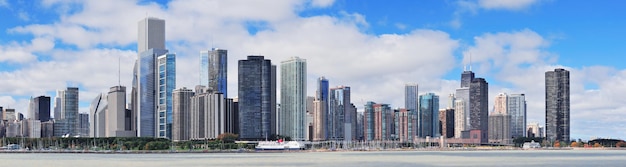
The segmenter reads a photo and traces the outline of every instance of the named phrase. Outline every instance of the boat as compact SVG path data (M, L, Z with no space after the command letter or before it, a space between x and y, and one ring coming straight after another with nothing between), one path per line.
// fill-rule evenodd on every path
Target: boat
M256 150L300 150L304 149L304 144L300 142L296 141L284 141L280 139L277 141L260 141L256 147L255 146Z

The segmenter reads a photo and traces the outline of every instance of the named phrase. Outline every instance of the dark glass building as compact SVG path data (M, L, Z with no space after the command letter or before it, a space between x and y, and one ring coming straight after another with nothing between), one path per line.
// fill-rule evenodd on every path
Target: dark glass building
M470 119L470 125L469 130L480 130L481 138L481 143L488 143L488 108L489 110L488 103L488 84L484 78L476 78L471 81L470 87L470 101L469 105Z
M275 77L275 66L271 65L271 60L266 59L262 56L248 56L246 60L239 60L238 65L238 83L239 117L239 130L241 139L265 139L276 133L276 110L275 99L271 99L276 97L275 92Z
M48 96L41 96L34 98L34 104L37 108L35 115L36 115L35 118L36 119L40 120L42 122L46 122L50 120L51 103L50 102L51 98Z
M546 111L545 115L546 123L545 127L546 133L546 138L550 141L570 141L570 88L569 71L559 68L545 73L545 83Z

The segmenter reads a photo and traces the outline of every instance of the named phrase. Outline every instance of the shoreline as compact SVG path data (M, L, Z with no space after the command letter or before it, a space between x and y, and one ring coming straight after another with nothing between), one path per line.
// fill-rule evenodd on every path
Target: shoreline
M626 148L573 148L569 147L563 148L543 148L535 149L509 148L493 148L486 147L482 148L431 148L409 149L393 149L379 150L375 149L367 150L359 150L355 149L349 150L334 150L320 149L298 150L246 150L199 150L195 151L151 150L137 150L115 151L108 150L104 151L82 150L0 150L0 154L30 154L34 153L55 154L196 154L229 153L240 153L244 154L249 153L306 153L329 152L375 152L408 151L422 151L426 152L431 151L543 151L566 150L626 150Z

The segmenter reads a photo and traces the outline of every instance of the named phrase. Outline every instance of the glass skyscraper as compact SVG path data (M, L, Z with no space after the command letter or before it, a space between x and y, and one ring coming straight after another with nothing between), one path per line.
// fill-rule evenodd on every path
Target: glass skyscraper
M322 134L319 135L324 137L320 140L326 140L329 134L329 129L328 131L329 123L328 119L329 113L329 82L326 78L322 76L323 77L318 78L317 86L316 97L319 102L322 107L318 107L321 109L320 113L316 113L317 116L318 114L319 119L316 124L322 124L324 125L315 126L323 128L319 130Z
M307 71L306 60L296 57L291 58L291 59L281 62L281 109L279 123L280 129L279 134L289 136L294 140L302 141L306 139L306 128L308 127L306 123L306 91Z
M137 115L137 119L136 124L138 137L160 137L167 136L165 132L162 136L159 131L165 128L166 125L162 128L158 126L157 117L166 119L167 107L166 103L162 109L166 111L163 116L157 114L157 110L161 111L160 104L159 89L161 85L159 78L160 72L157 68L158 62L158 57L169 53L165 48L165 21L161 19L148 17L143 19L138 22L138 42L137 46L138 54L133 73L133 84L131 92L131 103L133 112ZM171 97L171 91L164 91L164 93L170 93ZM169 86L176 87L172 84L167 84ZM162 98L168 95L163 93ZM162 90L169 90L167 87ZM166 122L164 119L162 122ZM175 77L173 77L175 82Z
M158 74L157 78L158 82L157 90L158 92L157 96L158 100L157 107L158 111L157 115L158 121L157 125L158 129L158 137L163 138L171 138L171 132L173 120L172 111L173 113L172 96L173 91L176 87L176 63L175 54L165 54L157 57L157 62Z
M550 142L559 141L570 141L570 78L569 71L559 68L558 68L553 71L549 71L545 73L545 85L546 111L545 122L546 137Z
M417 136L423 138L429 136L434 138L440 136L439 129L439 97L433 93L427 93L419 96L420 107L417 116Z
M240 139L263 139L268 138L275 133L275 118L276 110L275 99L272 99L276 94L272 92L276 88L272 88L275 82L273 67L270 60L266 59L262 56L248 56L246 60L239 60L238 65L238 77L239 123Z
M339 87L330 89L329 104L329 125L328 129L330 130L328 138L331 140L351 140L351 134L352 119L356 119L355 115L351 112L350 93L350 87L346 86L341 86ZM344 138L348 136L350 138Z
M511 138L525 137L527 136L526 129L527 125L526 118L527 113L526 112L526 104L525 95L523 94L513 94L508 96L507 105L507 111L508 113L511 117Z
M200 51L200 85L206 86L210 89L217 92L222 93L224 97L228 97L227 94L227 50L215 48L208 51Z
M405 87L405 109L409 110L409 112L412 111L417 111L418 107L418 84L410 83L412 84L406 84Z

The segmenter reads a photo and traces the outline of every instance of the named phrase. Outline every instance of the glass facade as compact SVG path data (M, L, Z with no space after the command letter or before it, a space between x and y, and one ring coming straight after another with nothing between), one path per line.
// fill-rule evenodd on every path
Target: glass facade
M416 84L406 84L405 87L405 109L412 111L417 111L418 107L418 85Z
M80 135L80 127L78 107L79 99L79 88L75 87L68 87L64 94L63 102L64 102L63 106L62 117L67 120L67 124L66 124L68 132L63 134L70 134L70 136L73 136Z
M173 91L176 87L176 63L175 54L165 54L158 57L158 78L157 76L158 84L157 90L158 92L158 116L157 114L158 122L158 137L163 138L171 138L171 132L173 120L172 114L173 110L172 99L173 101L172 95Z
M165 55L168 51L160 49L150 49L139 54L140 58L138 64L138 90L137 94L138 98L137 110L139 120L137 123L139 137L157 137L157 119L157 101L160 100L157 95L160 81L158 80L159 71L157 71L157 56Z
M200 85L208 86L209 89L222 93L224 97L228 97L227 94L227 50L215 48L211 49L213 50L207 51L202 51L200 54L200 68L201 66L200 75Z
M511 137L515 138L522 137L526 137L527 133L526 132L526 114L527 116L526 109L526 104L525 95L523 94L513 94L508 97L507 104L507 108L508 113L511 117Z
M346 135L346 123L350 127L353 117L349 111L351 106L350 101L350 87L344 86L339 87L330 89L329 106L329 126L328 128L330 132L328 138L331 140L343 140Z
M433 93L427 93L419 96L420 108L417 117L417 136L423 138L428 136L431 137L437 137L440 135L439 130L439 97Z
M239 122L240 139L264 139L273 134L272 129L276 127L272 127L273 118L272 114L276 112L270 111L276 107L272 105L272 83L273 78L271 61L266 59L262 56L248 56L248 60L239 60L238 65L238 78Z
M306 122L306 85L307 73L306 60L296 57L295 57L288 60L281 62L281 109L279 122L280 128L279 134L289 136L294 140L302 141L307 139L305 134L307 125Z
M321 77L319 78L318 79L317 86L316 97L320 102L323 107L321 107L322 111L320 112L323 112L319 114L321 118L325 118L324 119L319 121L325 125L320 127L323 127L324 129L320 131L322 131L324 138L325 141L327 136L328 138L329 132L329 128L328 130L329 124L328 118L329 114L329 98L328 100L329 92L329 82L325 77Z
M545 73L545 85L546 111L545 122L546 138L550 141L570 141L570 79L569 71L562 69L556 69L553 71L549 71Z

